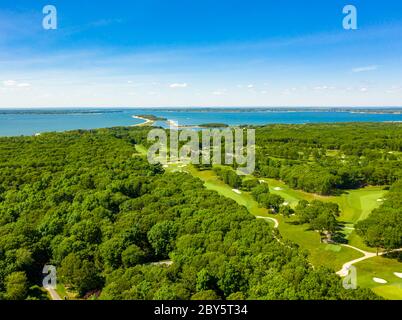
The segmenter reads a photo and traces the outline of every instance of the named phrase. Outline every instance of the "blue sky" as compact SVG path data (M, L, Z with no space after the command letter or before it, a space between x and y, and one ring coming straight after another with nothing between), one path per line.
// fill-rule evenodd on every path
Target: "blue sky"
M66 0L61 1L15 0L2 0L0 4L0 107L73 107L92 106L96 107L173 106L391 106L402 105L402 1L396 0L376 1L307 0L301 1L239 0L116 0L112 1ZM44 30L42 26L42 8L48 4L56 5L58 13L58 30ZM358 30L343 30L343 7L348 4L356 5L358 15Z

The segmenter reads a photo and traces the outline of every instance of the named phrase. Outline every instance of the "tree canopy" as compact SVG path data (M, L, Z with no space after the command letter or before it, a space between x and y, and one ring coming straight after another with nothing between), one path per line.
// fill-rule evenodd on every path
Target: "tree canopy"
M250 215L246 209L233 201L220 196L215 192L206 190L201 181L185 173L165 173L161 165L150 165L145 157L135 152L135 144L146 144L147 128L114 128L94 130L44 134L36 137L0 138L0 299L25 299L30 297L32 285L41 283L42 269L45 264L56 265L59 281L82 297L97 291L101 299L334 299L378 298L368 290L345 290L332 269L312 268L307 259L306 253L293 244L282 244L267 223ZM255 184L249 187L262 204L278 210L283 200L272 196L266 186ZM234 187L241 187L243 182L226 172L223 176ZM336 209L331 207L324 209L331 213Z

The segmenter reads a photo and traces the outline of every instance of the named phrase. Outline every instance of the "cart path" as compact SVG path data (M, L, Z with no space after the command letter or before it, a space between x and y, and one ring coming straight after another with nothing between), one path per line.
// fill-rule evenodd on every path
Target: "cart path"
M377 253L368 252L353 246L345 244L342 244L342 246L350 248L360 252L364 254L364 256L360 258L352 260L348 262L347 262L343 265L341 270L337 272L337 275L344 277L348 275L350 266L351 266L357 263L377 256L380 256L395 252L402 252L402 248L389 251L381 252L377 254Z
M274 223L274 228L277 229L279 228L279 221L277 219L269 217L257 216L256 217L257 219L261 219L273 221Z

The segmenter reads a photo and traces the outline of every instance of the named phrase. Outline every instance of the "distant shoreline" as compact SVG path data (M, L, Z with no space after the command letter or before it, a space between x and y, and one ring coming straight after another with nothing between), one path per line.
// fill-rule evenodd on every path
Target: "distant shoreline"
M266 108L252 109L213 109L209 108L197 109L181 109L176 112L172 108L168 109L124 109L92 109L88 110L78 109L72 109L59 111L37 110L25 111L17 110L0 110L0 137L24 135L28 136L48 132L60 132L74 130L86 130L124 126L125 127L141 127L150 128L158 126L166 129L170 127L177 130L188 129L200 130L205 128L245 126L256 126L288 124L308 124L323 123L330 124L353 123L389 123L400 126L402 119L402 109L393 108L383 109L358 109L350 110L342 109L343 112L331 111L327 109L298 109L299 113L289 108L285 109L270 109Z
M134 112L140 109L142 113L146 110L154 111L183 112L210 112L233 113L266 112L278 113L291 112L335 112L357 114L376 114L383 115L385 114L402 115L402 106L366 107L308 107L304 106L294 107L251 107L199 107L201 106L178 107L170 106L172 107L128 107L124 108L114 107L83 107L59 108L55 107L51 108L0 108L0 114L6 115L15 114L19 115L24 114L32 114L36 115L40 114L49 115L88 114L120 113L129 110Z
M155 121L145 118L144 118L140 116L133 115L132 118L141 120L145 121L143 123L132 125L132 127L138 127L149 126L153 126L155 122Z

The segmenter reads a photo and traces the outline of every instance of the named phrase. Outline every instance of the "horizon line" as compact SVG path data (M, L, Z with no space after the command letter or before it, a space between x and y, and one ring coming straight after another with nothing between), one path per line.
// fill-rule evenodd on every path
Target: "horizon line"
M341 106L305 106L301 105L293 106L286 106L282 105L278 106L216 106L177 106L171 105L173 106L51 106L53 107L45 106L29 106L17 107L13 106L7 107L1 107L0 105L0 110L27 109L168 109L172 108L181 109L227 109L231 108L240 109L269 109L302 108L308 109L309 108L323 109L336 108L340 109L355 108L357 109L362 108L368 108L372 109L377 108L401 109L402 105L400 106L388 106L384 105L380 106L362 106L364 105L354 106L350 105L350 106L345 105Z

